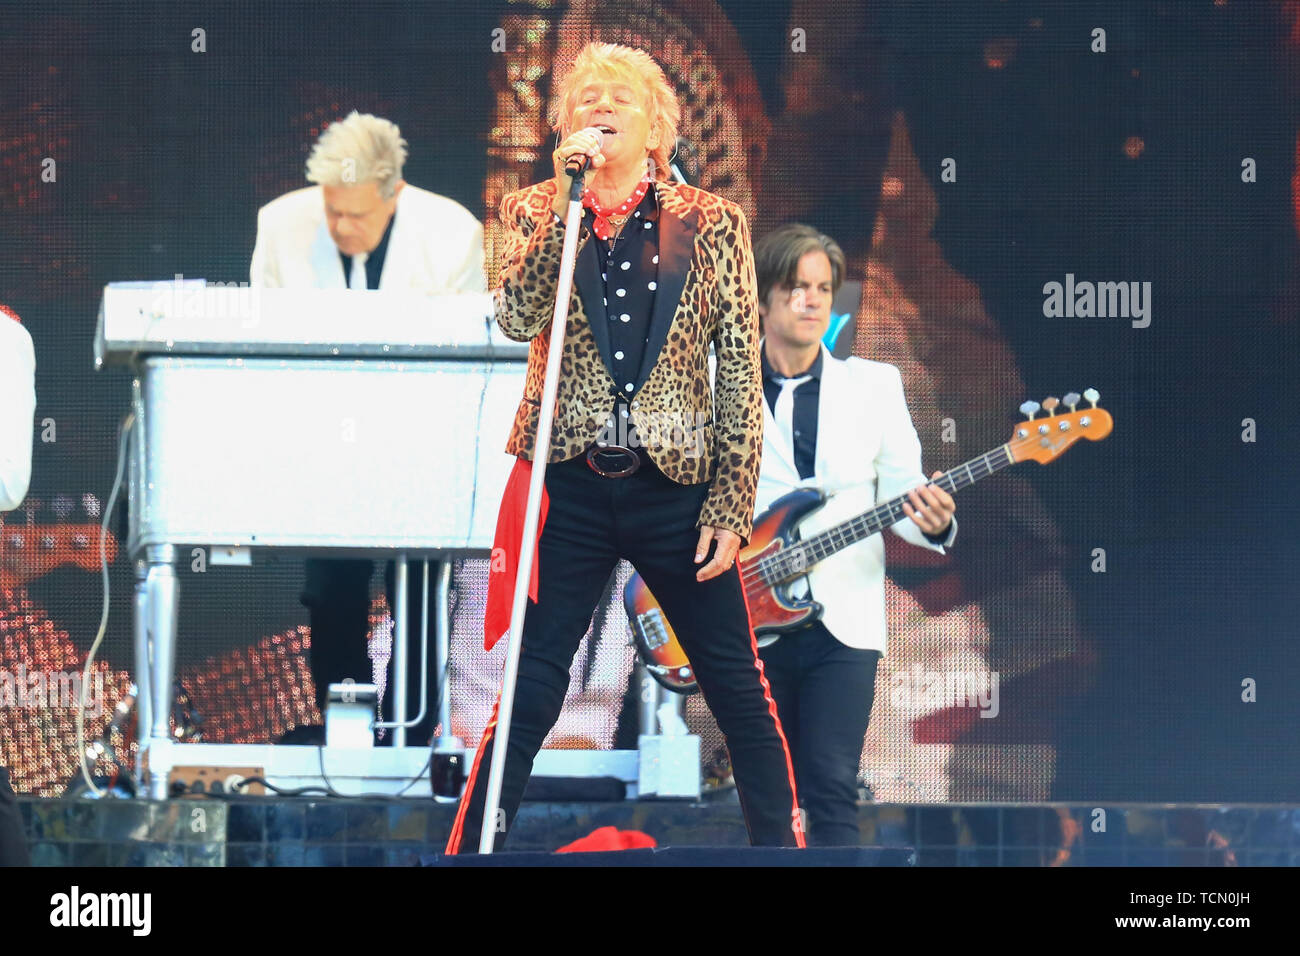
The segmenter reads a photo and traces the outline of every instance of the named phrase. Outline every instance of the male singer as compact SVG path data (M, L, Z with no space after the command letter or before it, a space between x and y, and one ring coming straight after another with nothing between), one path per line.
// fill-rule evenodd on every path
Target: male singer
M33 425L36 400L34 383L35 361L32 339L11 310L0 304L0 513L18 508L26 494L30 483L32 457ZM29 863L21 817L6 769L0 765L0 866L23 866Z
M805 225L791 224L765 235L755 246L759 309L763 322L764 451L756 502L761 513L777 498L799 487L816 487L832 497L806 521L805 535L866 511L908 491L907 520L893 526L892 531L910 543L942 552L956 537L955 504L946 490L926 483L920 465L921 448L906 405L900 374L893 365L856 358L835 359L821 342L829 324L831 302L845 275L845 257L837 242ZM883 538L876 534L813 565L803 583L824 609L822 618L759 649L790 743L801 802L808 816L808 838L812 845L858 845L857 775L873 700L877 663L886 650Z
M718 196L668 182L668 161L681 111L662 69L643 51L595 42L584 48L559 86L553 121L561 142L554 155L555 178L505 196L500 211L506 235L496 319L507 337L532 343L524 391L506 449L518 458L497 527L516 525L535 445L569 194L565 163L577 155L591 158L573 293L570 302L545 483L547 505L536 550L537 599L528 603L500 807L503 812L491 825L499 846L519 805L536 753L560 712L574 655L610 573L620 558L629 559L654 590L692 661L701 688L727 740L751 843L802 847L790 758L757 656L735 558L751 529L762 442L762 404L753 264L747 220L738 206ZM446 852L477 850L496 731L495 711L482 738ZM515 572L510 566L490 577L490 587L509 596ZM710 342L717 352L716 385L711 387L707 365ZM489 620L488 641L500 635Z
M408 149L398 127L388 120L355 111L345 119L331 124L319 138L307 163L307 179L316 185L295 190L270 202L259 211L257 240L250 268L253 287L384 289L408 290L431 295L485 291L482 224L456 201L405 183L401 176ZM310 663L319 710L325 712L329 684L350 678L359 683L370 682L373 673L366 638L369 628L371 560L308 558L302 600L309 610L311 633ZM438 685L432 658L418 666L420 613L409 613L408 646L411 650L407 699L418 707L420 673L429 674L431 702ZM409 730L408 742L416 746L429 742L435 718L432 708L423 721ZM412 574L409 606L421 607L422 580ZM389 658L386 716L391 720L393 657ZM388 563L388 593L393 591L393 565ZM430 565L430 581L435 579L437 565Z

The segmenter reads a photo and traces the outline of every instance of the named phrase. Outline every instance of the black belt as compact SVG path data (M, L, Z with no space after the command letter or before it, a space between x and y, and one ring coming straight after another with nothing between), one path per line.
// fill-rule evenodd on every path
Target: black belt
M608 478L623 478L628 477L640 469L643 465L653 467L653 463L644 447L633 448L605 442L599 442L587 448L585 455L588 466L599 475Z

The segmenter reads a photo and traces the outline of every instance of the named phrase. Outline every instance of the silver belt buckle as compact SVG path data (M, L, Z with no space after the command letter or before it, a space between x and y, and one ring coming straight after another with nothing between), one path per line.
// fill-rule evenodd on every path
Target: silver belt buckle
M604 477L611 478L621 478L629 476L636 472L642 461L634 449L614 444L607 444L602 447L593 446L586 451L586 461L591 469ZM598 457L605 457L607 467L597 462Z

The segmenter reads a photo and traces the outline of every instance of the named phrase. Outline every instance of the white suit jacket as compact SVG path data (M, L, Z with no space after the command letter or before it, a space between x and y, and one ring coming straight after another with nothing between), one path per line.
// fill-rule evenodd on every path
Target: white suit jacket
M482 225L470 212L454 200L407 184L398 195L397 208L378 288L421 292L432 295L486 291ZM259 209L257 237L250 270L252 287L348 288L339 251L326 226L323 192L320 186L310 186L282 195Z
M766 399L764 443L756 501L756 515L766 510L775 499L799 487L818 487L828 495L827 503L799 526L803 538L868 510L928 481L921 469L921 446L906 406L900 372L893 365L856 358L835 359L823 345L814 477L801 481L795 464L793 450L778 430ZM824 605L823 623L838 640L850 647L886 652L884 543L880 533L840 551L811 568L806 580L813 598ZM905 541L943 553L943 546L931 543L909 517L891 528ZM944 544L951 545L956 533L955 518Z
M0 512L12 510L21 504L29 488L32 461L33 429L36 400L34 387L35 361L32 339L24 327L0 310Z

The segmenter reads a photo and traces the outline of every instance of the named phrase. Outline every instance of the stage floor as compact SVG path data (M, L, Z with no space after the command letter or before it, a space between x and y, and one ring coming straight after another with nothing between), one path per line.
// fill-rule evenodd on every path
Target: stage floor
M410 866L441 852L456 806L408 799L345 799L323 797L145 800L18 799L34 866ZM862 845L914 852L886 854L892 862L925 866L1300 866L1300 807L1289 805L1014 804L936 805L866 804L859 809ZM603 803L524 803L508 841L508 851L552 851L604 826L649 833L661 847L742 847L747 844L740 809L731 797L704 803L638 800Z

